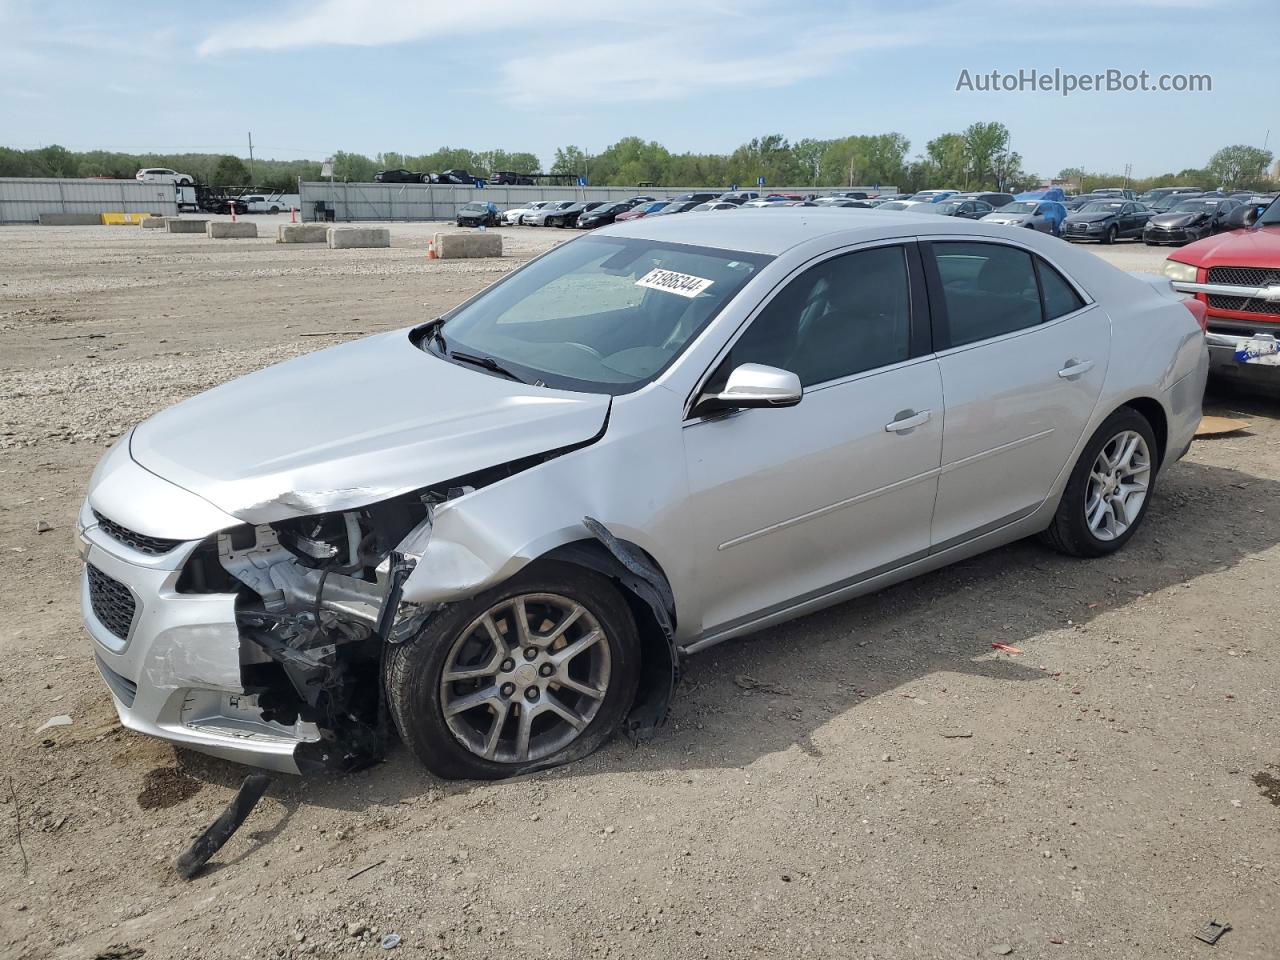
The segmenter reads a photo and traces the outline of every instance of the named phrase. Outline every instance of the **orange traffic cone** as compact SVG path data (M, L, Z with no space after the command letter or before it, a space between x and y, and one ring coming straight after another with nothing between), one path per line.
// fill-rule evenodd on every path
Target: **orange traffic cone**
M435 250L434 243L433 241L429 241L427 255L427 259L437 259L437 254Z
M234 200L229 202L231 221L233 223L237 222L236 219L236 204Z
M297 222L297 208L291 206L290 210L291 214L291 223L296 224Z

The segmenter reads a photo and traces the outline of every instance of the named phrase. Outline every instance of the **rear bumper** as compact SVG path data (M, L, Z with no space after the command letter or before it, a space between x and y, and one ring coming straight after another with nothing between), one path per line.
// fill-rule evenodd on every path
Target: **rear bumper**
M1191 445L1202 416L1202 403L1210 367L1209 360L1202 354L1194 369L1168 388L1164 404L1168 419L1165 457L1161 470L1185 456Z

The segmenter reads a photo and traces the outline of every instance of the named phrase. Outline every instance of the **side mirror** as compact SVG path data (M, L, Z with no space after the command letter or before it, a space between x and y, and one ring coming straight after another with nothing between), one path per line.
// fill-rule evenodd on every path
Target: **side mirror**
M720 394L703 395L693 412L703 415L735 409L781 407L789 407L798 404L803 396L803 388L798 376L792 372L761 364L747 363L738 366L732 371Z
M1224 218L1226 226L1230 229L1242 229L1252 227L1260 217L1260 207L1255 204L1248 204L1237 207Z

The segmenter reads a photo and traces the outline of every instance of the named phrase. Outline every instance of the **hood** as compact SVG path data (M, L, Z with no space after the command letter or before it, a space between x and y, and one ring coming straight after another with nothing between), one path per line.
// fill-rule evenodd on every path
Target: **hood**
M1071 213L1065 218L1067 222L1074 222L1072 223L1084 222L1088 223L1106 221L1117 214L1114 212L1090 212L1088 213Z
M1201 240L1170 255L1170 259L1206 267L1226 265L1252 267L1275 267L1280 261L1280 225L1275 225L1220 233Z
M1149 223L1155 226L1169 228L1183 227L1207 218L1209 214L1201 212L1184 212L1182 213L1170 213L1160 214L1150 218Z
M982 219L982 221L991 222L1023 222L1034 215L1025 213L1002 213L997 211L986 215Z
M489 467L591 440L603 430L610 404L609 396L538 388L459 365L419 350L404 329L356 341L282 363L212 389L153 416L134 430L129 450L136 463L246 522L261 523L362 506Z

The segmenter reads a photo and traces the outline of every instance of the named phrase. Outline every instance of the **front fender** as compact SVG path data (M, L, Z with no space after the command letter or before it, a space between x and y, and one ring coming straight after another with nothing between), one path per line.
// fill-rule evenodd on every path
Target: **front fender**
M404 584L403 600L424 605L445 603L469 597L511 577L528 563L563 546L592 537L582 518L595 516L617 538L634 544L651 556L669 576L677 594L688 579L689 533L684 509L688 496L681 425L682 398L657 386L631 404L618 404L600 440L434 506L432 522L409 535L398 549L416 560L415 568Z

